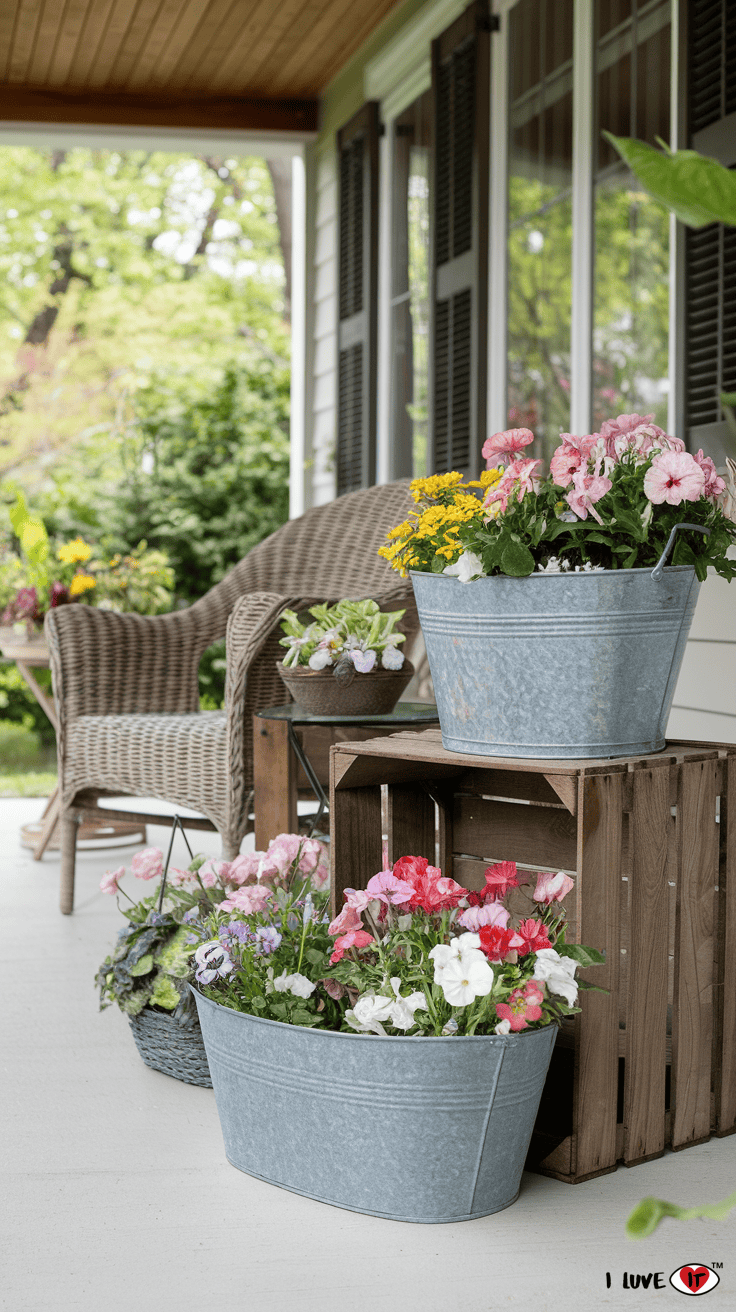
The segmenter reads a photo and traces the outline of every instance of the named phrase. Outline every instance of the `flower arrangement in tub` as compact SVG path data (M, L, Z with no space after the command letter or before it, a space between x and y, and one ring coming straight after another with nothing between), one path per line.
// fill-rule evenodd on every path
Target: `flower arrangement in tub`
M577 968L601 963L604 958L598 951L566 942L563 899L574 884L565 873L537 873L528 914L513 923L504 899L524 882L513 861L489 866L480 892L464 888L421 857L406 856L371 878L364 890L346 889L342 911L330 922L326 895L296 873L287 886L256 884L227 897L210 915L187 914L193 949L191 968L194 982L206 997L226 1007L274 1021L365 1035L408 1034L434 1036L517 1033L554 1023L577 1010Z
M719 476L712 460L701 451L690 455L680 439L669 436L653 422L653 415L626 414L603 423L599 432L581 437L563 433L544 476L542 461L523 455L535 436L528 428L511 429L490 436L481 449L487 465L479 480L464 483L461 473L451 472L413 481L410 488L418 509L391 531L379 552L402 576L410 570L449 574L466 583L486 575L528 576L534 572L557 573L571 571L653 568L659 561L674 529L681 524L668 564L692 566L702 582L710 566L729 580L736 572L736 561L726 554L736 542L736 486Z
M404 610L383 613L376 602L370 599L358 600L343 599L334 605L320 604L310 608L311 623L303 624L293 610L284 610L281 626L285 635L279 642L288 649L282 663L285 669L306 667L316 672L331 668L339 681L352 679L355 674L368 674L379 668L394 671L402 669L405 658L400 648L406 637L396 627L405 614Z

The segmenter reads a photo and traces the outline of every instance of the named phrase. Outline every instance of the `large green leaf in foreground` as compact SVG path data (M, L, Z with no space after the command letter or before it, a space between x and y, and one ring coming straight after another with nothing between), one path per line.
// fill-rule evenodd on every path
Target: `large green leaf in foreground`
M731 171L715 160L690 150L671 152L660 150L636 139L617 137L604 130L603 135L615 148L649 193L673 212L682 223L693 228L701 228L716 221L736 227L736 171Z
M686 1220L701 1217L717 1220L724 1220L736 1205L736 1192L719 1203L688 1208L684 1208L668 1202L651 1197L643 1199L630 1215L626 1224L626 1230L630 1237L636 1239L648 1237L657 1227L662 1219L667 1216L682 1220Z

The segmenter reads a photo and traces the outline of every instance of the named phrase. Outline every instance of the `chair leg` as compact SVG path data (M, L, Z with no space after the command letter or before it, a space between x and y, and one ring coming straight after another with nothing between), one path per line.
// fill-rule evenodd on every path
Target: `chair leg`
M222 836L222 859L228 862L232 861L239 855L240 849L240 843L234 840L228 840Z
M60 907L62 914L68 915L73 912L75 875L76 846L79 822L77 815L67 813L62 815L61 824L61 870L60 893Z

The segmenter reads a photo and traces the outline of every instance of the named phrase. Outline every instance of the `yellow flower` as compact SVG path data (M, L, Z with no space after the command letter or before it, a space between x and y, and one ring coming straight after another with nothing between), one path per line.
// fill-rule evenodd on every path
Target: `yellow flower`
M67 564L83 562L89 559L92 553L92 548L79 537L62 546L58 549L57 556L61 562Z
M410 490L414 501L418 502L424 498L433 499L444 491L450 490L462 483L463 474L456 472L443 473L411 481Z
M483 470L478 481L472 481L467 484L468 487L477 487L482 489L486 489L499 481L502 476L502 470L498 468Z
M82 573L78 573L73 578L69 589L69 593L71 597L79 596L88 590L96 587L96 580L90 575Z

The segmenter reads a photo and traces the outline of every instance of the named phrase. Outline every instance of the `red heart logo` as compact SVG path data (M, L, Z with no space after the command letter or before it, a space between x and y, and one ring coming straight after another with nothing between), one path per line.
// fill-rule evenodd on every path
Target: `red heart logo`
M709 1277L710 1273L708 1268L702 1266L694 1267L688 1266L680 1269L679 1275L682 1282L690 1291L697 1292L705 1284Z

